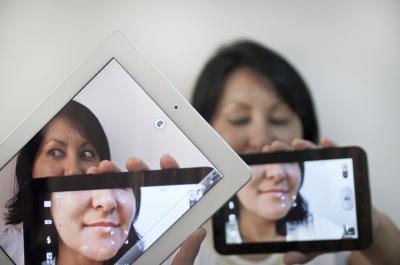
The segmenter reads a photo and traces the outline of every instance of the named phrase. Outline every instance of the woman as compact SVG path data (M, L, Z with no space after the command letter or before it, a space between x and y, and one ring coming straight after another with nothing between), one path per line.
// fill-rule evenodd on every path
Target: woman
M205 66L196 83L192 100L194 106L236 152L243 153L267 152L294 149L315 148L319 140L318 125L310 93L304 81L294 68L283 58L274 52L250 41L243 41L221 49ZM379 263L385 260L387 264L394 264L398 261L396 244L400 246L400 233L393 223L385 216L374 210L374 230L375 242L369 250L361 252L353 252L349 255L344 254L327 256L323 264L358 264ZM282 258L278 255L256 255L241 257L221 257L211 248L210 243L203 247L197 260L198 264L250 264L248 260L260 261L256 264L280 264ZM297 253L291 253L284 256L285 261L289 263L303 263L313 258L315 254L306 255ZM332 142L327 139L321 139L320 146L333 146ZM387 244L382 234L386 236L392 244Z
M22 187L30 178L38 178L56 176L64 176L82 174L93 174L111 172L118 172L119 170L110 160L110 152L107 138L101 125L95 115L82 104L71 101L38 133L25 145L18 156L16 166L16 176L18 187ZM17 193L7 204L8 211L6 215L8 227L1 234L0 240L1 246L17 264L24 264L23 258L22 223L22 196L19 188ZM205 234L203 230L198 230L185 241L183 248L187 253L179 252L174 264L183 264L179 259L186 260L194 257L198 246ZM131 172L149 169L143 161L131 156L126 163L126 169ZM167 154L160 158L161 168L169 168L178 166L175 160ZM137 241L139 237L133 226L129 224L129 244L122 247L127 249ZM140 187L136 187L130 197L135 197L135 205L136 213L130 215L137 216L140 206ZM103 258L109 259L112 255L110 253ZM67 242L60 242L61 247ZM119 254L112 258L117 259ZM55 223L59 222L55 217ZM128 222L131 217L126 218ZM60 235L65 233L60 231ZM115 249L110 252L115 253Z

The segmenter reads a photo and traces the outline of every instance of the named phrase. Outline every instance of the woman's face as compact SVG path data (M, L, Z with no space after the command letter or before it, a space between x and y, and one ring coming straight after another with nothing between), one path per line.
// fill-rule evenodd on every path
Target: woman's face
M298 163L282 163L280 164L273 164L257 165L251 166L252 176L251 180L238 192L238 197L242 206L251 213L259 216L268 221L276 221L284 217L288 213L296 199L301 180L301 171Z
M280 140L288 143L297 138L302 138L303 134L300 118L290 108L277 94L273 85L267 80L249 68L239 68L229 75L224 85L224 91L211 122L214 128L227 142L237 153L249 153L260 152L263 146L270 143L275 140Z
M77 126L64 116L58 116L51 121L46 127L41 145L35 159L32 172L33 179L34 178L53 176L63 176L79 174L85 174L89 167L98 165L100 161L98 153L92 144L87 140L85 136Z
M219 102L211 123L214 128L237 153L250 153L261 152L263 146L277 139L289 144L294 138L303 138L301 120L278 95L273 84L249 68L242 67L236 70L230 74L225 82L223 94ZM253 168L253 179L238 193L238 197L245 210L247 209L258 212L265 218L272 220L282 217L288 212L293 201L292 196L297 194L300 181L299 167L288 164L282 165L271 165ZM273 192L264 192L270 189Z
M52 202L51 212L60 240L60 248L65 246L87 259L95 261L102 261L113 258L124 243L127 238L134 216L136 212L135 199L132 189L106 189L104 190L77 191L53 193L51 198Z

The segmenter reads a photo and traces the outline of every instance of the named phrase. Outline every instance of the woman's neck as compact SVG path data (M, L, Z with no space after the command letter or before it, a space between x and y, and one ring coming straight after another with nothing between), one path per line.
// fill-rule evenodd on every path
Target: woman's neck
M258 215L247 210L240 206L239 222L240 232L243 242L255 242L276 241L280 241L285 239L280 235L278 234L276 228L276 221L268 220Z
M73 250L67 246L60 239L59 244L59 246L56 260L56 264L59 265L102 265L102 261L95 261L88 259L85 257L80 253L74 250Z
M241 206L239 209L239 225L241 237L243 242L257 242L276 241L280 241L285 239L277 233L276 228L276 222L274 221L267 220L259 216L248 211ZM259 261L264 260L270 256L270 254L250 254L246 255L241 255L242 259L253 261Z

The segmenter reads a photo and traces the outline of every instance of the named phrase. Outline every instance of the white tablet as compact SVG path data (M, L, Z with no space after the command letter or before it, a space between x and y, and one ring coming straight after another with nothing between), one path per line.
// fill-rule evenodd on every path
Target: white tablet
M165 185L143 190L134 206L138 213L133 219L125 218L116 201L108 204L113 196L101 189L93 189L98 194L109 194L97 200L92 198L90 203L63 226L55 226L51 214L43 221L45 225L54 226L57 235L43 243L52 246L52 251L44 252L40 264L55 264L67 255L89 261L100 261L104 264L109 264L111 260L120 260L115 255L123 255L120 250L123 246L118 246L125 240L112 240L114 228L123 224L122 220L128 220L128 225L136 231L140 240L140 254L133 260L123 263L148 264L159 264L175 250L188 234L203 223L249 179L250 172L247 166L201 117L194 109L148 60L119 32L114 32L8 137L0 145L0 176L1 210L3 214L0 219L0 245L3 251L0 255L0 260L5 264L6 255L17 265L24 264L22 212L22 187L32 179L54 176L80 175L92 172L95 183L99 162L103 160L111 160L101 165L119 168L125 172L127 159L133 156L128 163L131 167L136 167L138 157L154 170L175 166L174 159L183 168L203 167L210 168L219 178L211 179L208 170L199 184ZM95 220L97 234L93 233L93 242L100 242L100 238L110 238L108 243L114 246L115 252L105 251L104 246L96 249L97 244L81 244L79 238L84 237L85 229L92 224L90 220ZM206 190L199 189L193 194L193 187L201 187L209 180ZM196 196L194 205L181 199ZM48 208L52 206L47 201L41 207ZM68 233L61 230L69 227ZM52 244L57 241L57 249Z

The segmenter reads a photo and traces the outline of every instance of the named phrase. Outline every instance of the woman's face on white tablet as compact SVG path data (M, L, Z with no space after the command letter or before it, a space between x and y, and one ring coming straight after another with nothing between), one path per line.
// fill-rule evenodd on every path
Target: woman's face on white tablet
M95 261L102 261L113 258L126 240L136 211L135 202L135 198L132 189L105 189L103 190L77 191L53 193L51 212L55 226L59 235L59 251L69 250L83 258Z
M290 143L294 138L302 138L302 128L299 116L291 110L289 106L278 96L273 85L266 79L248 68L239 68L229 75L225 82L223 93L211 122L214 128L227 142L238 153L251 153L260 152L263 146L270 143L274 140L279 140Z
M283 163L281 164L276 164L254 165L251 166L252 176L251 180L237 193L240 202L243 207L241 211L248 211L259 216L268 221L276 221L286 216L295 201L301 182L301 171L298 163Z
M86 138L78 126L62 115L55 118L46 126L42 142L34 162L32 173L33 178L53 176L63 176L79 174L85 174L89 167L98 165L100 161L98 153L94 147Z

